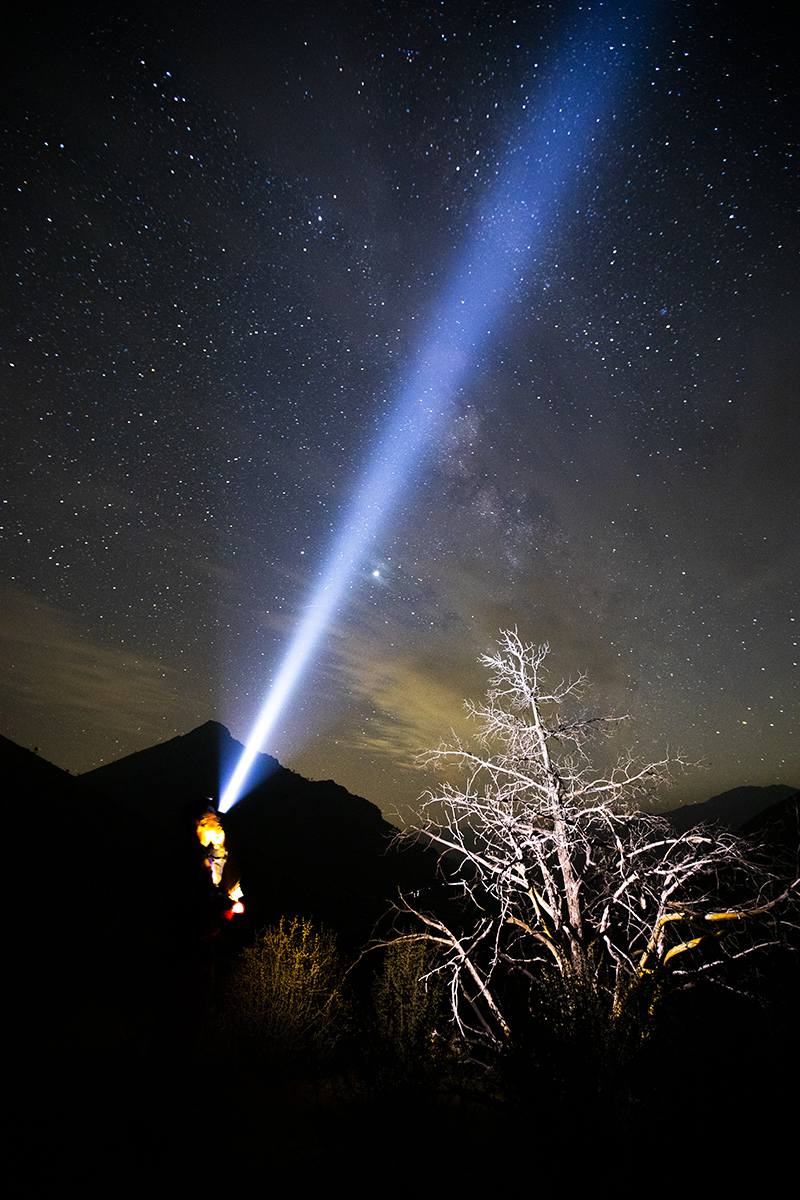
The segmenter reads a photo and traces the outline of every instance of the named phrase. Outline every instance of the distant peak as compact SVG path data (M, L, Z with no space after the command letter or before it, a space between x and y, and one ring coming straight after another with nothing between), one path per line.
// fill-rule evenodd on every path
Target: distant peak
M224 734L233 740L229 730L221 723L215 720L209 720L183 736L192 736L193 734L210 733Z
M242 743L235 739L226 726L215 720L210 720L187 733L183 737L202 743L212 742L224 756L233 755L245 751ZM260 751L255 764L261 764L262 769L268 769L270 773L281 765L278 759L264 751ZM258 775L258 765L253 768L252 778L256 779Z

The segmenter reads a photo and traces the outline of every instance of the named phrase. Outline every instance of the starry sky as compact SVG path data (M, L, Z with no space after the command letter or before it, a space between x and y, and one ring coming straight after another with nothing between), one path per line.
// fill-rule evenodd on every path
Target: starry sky
M678 750L705 767L682 775L669 801L697 801L738 784L797 783L797 603L798 290L797 61L781 5L730 2L432 3L371 0L164 4L32 6L8 28L1 83L7 121L2 140L3 653L2 732L71 771L85 771L216 718L245 741L400 395L485 224L519 253L479 337L467 331L462 368L447 395L431 398L437 424L354 563L343 597L264 749L311 778L333 778L401 821L430 781L414 757L453 730L468 735L462 700L486 689L478 658L509 625L530 641L549 643L557 676L588 672L587 710L632 714L623 743L648 758ZM572 111L571 73L588 68L598 80L590 130ZM515 210L501 185L513 168Z

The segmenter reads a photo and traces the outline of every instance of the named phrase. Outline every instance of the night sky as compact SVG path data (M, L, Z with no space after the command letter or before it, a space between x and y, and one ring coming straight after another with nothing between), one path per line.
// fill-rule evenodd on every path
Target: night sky
M797 783L798 385L797 53L783 5L722 3L447 3L297 2L94 5L30 7L5 39L2 85L7 124L2 143L3 649L2 732L64 768L81 772L217 718L244 742L319 579L361 479L478 246L511 247L486 295L472 295L453 386L427 398L436 427L354 564L344 597L264 749L311 778L332 778L393 814L410 806L429 782L413 758L455 729L468 731L461 702L486 688L478 658L507 626L550 646L557 676L588 672L590 710L632 714L624 742L650 758L675 749L708 768L682 777L670 800L699 800L738 784ZM597 82L591 116L570 82L586 69Z

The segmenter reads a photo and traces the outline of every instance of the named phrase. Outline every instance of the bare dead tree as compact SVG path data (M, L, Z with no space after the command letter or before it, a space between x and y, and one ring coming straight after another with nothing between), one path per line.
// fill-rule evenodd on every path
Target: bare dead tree
M403 936L435 943L441 952L439 970L447 976L453 1018L462 1036L503 1046L514 1032L506 1004L509 979L535 981L545 975L590 998L612 1026L635 1010L651 1014L663 988L785 940L800 881L784 875L751 842L718 829L697 828L677 836L665 818L640 810L642 801L670 782L670 769L682 763L680 757L642 764L625 754L609 767L596 768L589 752L598 737L613 733L626 718L574 716L569 707L581 694L586 677L551 685L544 665L549 647L523 644L516 631L504 631L496 654L481 656L492 677L484 705L467 705L478 726L477 747L443 745L425 758L441 768L456 768L459 779L426 796L420 824L404 836L420 836L440 849L447 876L464 900L465 919L459 927L405 899L400 908L415 918L417 930Z

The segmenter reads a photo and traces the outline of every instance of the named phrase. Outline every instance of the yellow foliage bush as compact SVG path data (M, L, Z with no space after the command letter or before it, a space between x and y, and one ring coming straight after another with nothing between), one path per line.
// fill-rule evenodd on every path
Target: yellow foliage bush
M344 973L334 935L316 927L308 920L282 918L278 925L266 928L258 936L255 946L244 951L232 976L226 999L226 1014L229 1024L250 1048L274 1064L322 1062L330 1056L346 1027L349 1008L344 989Z

